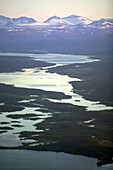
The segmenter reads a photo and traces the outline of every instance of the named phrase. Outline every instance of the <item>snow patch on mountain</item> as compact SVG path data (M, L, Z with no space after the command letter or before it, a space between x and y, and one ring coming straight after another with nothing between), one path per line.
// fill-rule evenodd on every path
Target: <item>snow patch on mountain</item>
M41 29L42 27L46 27L50 25L47 23L37 22L33 22L35 23L25 24L18 24L18 28L24 28L37 29Z
M88 25L89 24L93 22L94 21L87 18L80 16L75 15L71 15L67 17L62 18L64 19L72 24L76 25L80 24L84 24L82 25L87 24Z

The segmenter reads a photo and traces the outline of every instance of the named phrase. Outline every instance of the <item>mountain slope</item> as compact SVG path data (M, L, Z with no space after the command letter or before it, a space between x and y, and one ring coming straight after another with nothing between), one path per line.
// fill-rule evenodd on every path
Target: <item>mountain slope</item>
M102 19L95 21L93 21L90 25L91 27L102 28L108 28L113 27L113 19L108 19L102 18Z
M7 17L0 15L0 27L6 27L12 25L13 25L13 24L10 19L11 18Z

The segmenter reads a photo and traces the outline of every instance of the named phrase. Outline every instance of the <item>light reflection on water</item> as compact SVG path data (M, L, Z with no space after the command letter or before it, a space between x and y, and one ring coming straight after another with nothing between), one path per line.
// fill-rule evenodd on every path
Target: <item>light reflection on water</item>
M25 107L25 109L21 111L10 112L9 114L9 112L5 112L1 114L0 115L0 121L5 122L9 122L8 127L14 128L13 130L9 130L6 132L2 134L0 134L0 146L16 146L21 145L21 142L19 141L18 134L20 134L21 131L28 131L43 132L43 129L40 129L36 130L36 126L35 128L34 124L43 122L46 118L51 117L51 113L43 113L39 111L36 111L36 109L41 109L37 107L33 108L34 107ZM20 121L20 123L11 123L12 119L12 118L7 117L7 115L21 115L30 114L32 113L37 115L31 118L37 118L37 120L34 120L36 121L30 119L30 120L21 118L13 119L16 120ZM22 127L14 127L11 125L15 124L22 125ZM29 141L30 140L26 140L27 144ZM1 124L1 127L3 127L5 126ZM24 142L24 139L21 141Z
M0 76L0 82L7 84L13 84L17 87L32 88L36 89L40 89L44 90L49 91L63 92L64 94L72 96L71 97L71 99L61 99L63 100L47 99L53 102L68 103L79 106L84 106L89 111L109 110L113 109L112 107L104 105L99 103L99 101L96 102L87 100L85 99L81 96L75 93L73 93L73 89L70 83L68 82L75 81L83 81L80 79L76 78L72 78L66 75L62 75L55 73L48 73L47 71L51 66L38 70L40 71L36 72L36 68L34 69L24 69L23 68L24 72L13 73L1 73Z
M93 58L93 59L86 55L80 55L64 54L55 54L51 53L41 54L25 53L0 53L0 56L16 56L31 57L35 60L39 60L51 63L54 63L62 65L74 63L85 63L89 62L100 61L100 60ZM93 56L92 56L90 57L95 57Z
M68 82L75 81L83 81L77 78L72 78L66 75L62 75L55 73L49 73L47 72L49 68L55 67L59 65L63 65L73 63L83 63L87 62L100 61L95 59L91 59L87 56L64 55L62 54L33 54L13 53L0 53L0 55L9 56L27 56L31 57L35 60L41 60L54 63L57 65L41 68L23 69L24 72L3 73L0 74L0 82L2 83L9 84L13 84L17 87L21 87L39 89L50 91L62 92L67 95L71 95L71 99L61 99L63 100L47 99L53 102L68 103L79 106L84 106L89 111L95 111L113 109L112 107L103 105L98 102L99 101L95 102L87 100L86 100L81 96L77 94L73 93L72 85ZM41 123L45 119L52 116L52 114L50 113L43 113L38 111L38 112L35 111L37 108L40 109L40 107L34 108L26 107L25 109L21 111L11 112L10 113L11 114L26 114L33 113L37 114L38 119L34 121L34 120L26 120L22 118L18 119L19 120L21 125L24 125L21 127L13 127L14 129L13 130L9 130L4 134L0 134L0 145L3 146L17 146L21 144L21 143L18 138L18 134L13 134L15 133L19 133L22 131L35 131L40 132L41 129L37 130L36 129L33 122L37 123ZM10 112L4 112L4 113L0 115L0 120L10 122L13 119L6 117ZM35 101L31 95L32 99L28 100L20 101L20 103L30 102L31 101ZM9 126L7 127L12 127L12 123L7 125ZM40 116L38 116L39 113Z

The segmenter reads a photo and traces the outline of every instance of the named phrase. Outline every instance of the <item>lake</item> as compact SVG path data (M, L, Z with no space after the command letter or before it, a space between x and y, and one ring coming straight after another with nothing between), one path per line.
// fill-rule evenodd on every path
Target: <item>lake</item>
M19 170L36 170L34 169L41 170L111 170L113 167L113 165L108 165L101 167L97 167L96 164L97 160L96 159L83 156L68 154L64 153L48 152L24 150L0 150L0 166L2 170L12 170L10 169Z

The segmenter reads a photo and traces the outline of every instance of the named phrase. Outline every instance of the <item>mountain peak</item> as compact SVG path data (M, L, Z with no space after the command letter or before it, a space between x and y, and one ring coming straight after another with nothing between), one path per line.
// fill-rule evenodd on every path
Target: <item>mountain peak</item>
M60 17L59 17L55 15L51 17L45 21L43 22L46 23L53 19L60 19Z
M71 15L67 17L63 18L64 19L71 23L75 25L82 24L83 25L87 25L91 23L93 21L89 19L84 17L72 14L73 15Z
M59 19L61 18L55 15L49 18L54 19Z
M67 17L65 18L76 18L80 16L73 14Z

